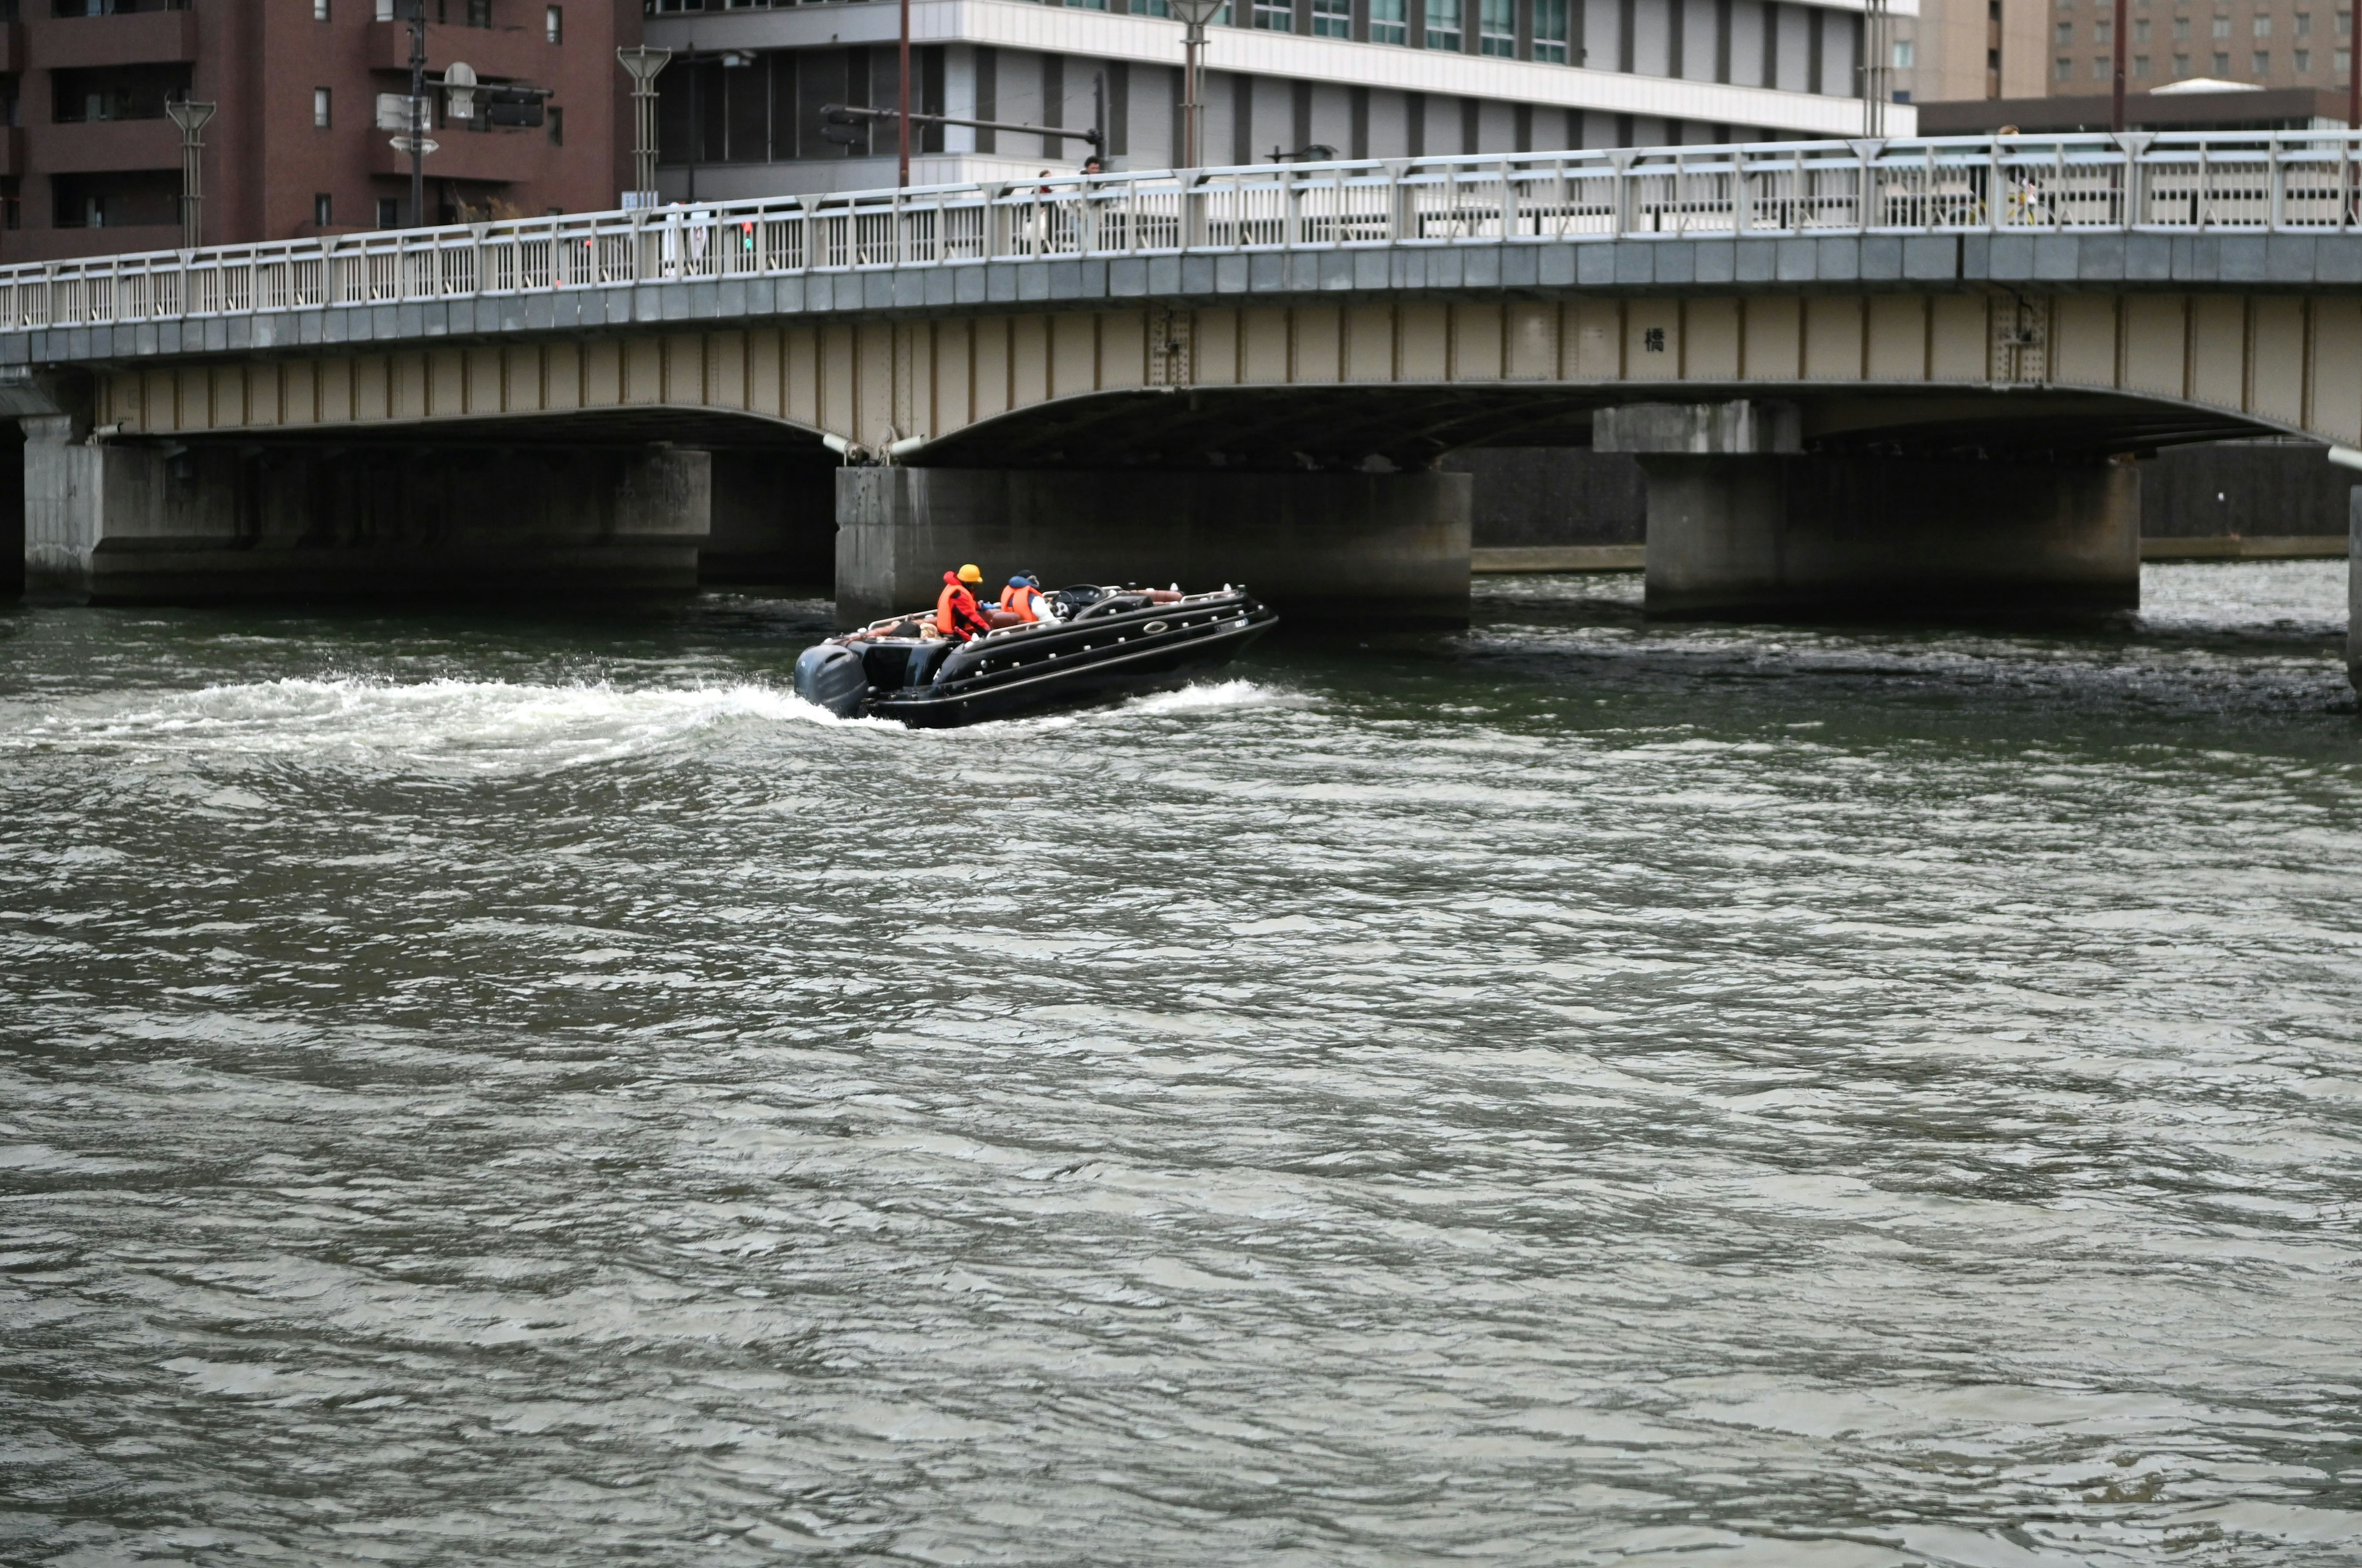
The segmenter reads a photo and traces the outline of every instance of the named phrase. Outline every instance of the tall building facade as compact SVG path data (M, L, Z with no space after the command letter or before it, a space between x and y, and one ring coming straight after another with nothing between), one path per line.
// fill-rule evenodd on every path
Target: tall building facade
M2353 0L2132 0L2128 7L2127 86L2136 92L2201 78L2269 88L2343 89L2348 82L2354 24ZM2077 95L2109 91L2113 70L2114 0L2055 0L2050 23L2049 94Z
M166 107L175 98L215 105L203 135L204 237L208 243L261 241L398 226L409 220L410 167L380 124L381 98L407 104L412 38L394 0L0 0L0 263L179 247L182 139ZM429 76L464 61L482 83L547 90L542 124L513 128L453 118L442 93L429 93L426 221L613 207L629 138L626 90L613 50L639 35L638 0L425 0Z
M1208 167L1296 159L1422 156L1911 133L1912 110L1863 98L1882 39L1862 0L1235 0L1208 33L1201 160ZM660 78L659 192L668 200L873 188L895 182L894 126L831 124L830 105L892 106L898 100L898 6L889 0L800 5L758 0L647 0L646 41L676 51ZM1182 31L1163 0L1102 0L1057 6L1021 0L912 0L912 96L919 111L1013 126L1077 128L1103 124L1109 168L1163 169L1181 161ZM1029 131L939 126L915 137L914 183L1021 178L1080 162L1086 144ZM1893 0L1898 15L1915 10L1917 0Z
M2038 96L2046 93L2051 0L1921 0L1917 16L1894 18L1890 26L1888 88L1897 102L1913 103Z

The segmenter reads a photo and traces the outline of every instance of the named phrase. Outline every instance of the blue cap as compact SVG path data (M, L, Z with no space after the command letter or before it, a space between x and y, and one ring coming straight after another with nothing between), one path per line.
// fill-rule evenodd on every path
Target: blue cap
M1031 580L1022 574L1010 578L1008 586L1014 587L1022 587L1031 586Z

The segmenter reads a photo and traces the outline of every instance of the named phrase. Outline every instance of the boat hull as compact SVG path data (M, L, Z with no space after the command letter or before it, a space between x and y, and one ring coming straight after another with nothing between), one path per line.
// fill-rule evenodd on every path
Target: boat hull
M915 689L871 701L870 712L920 728L947 727L1063 707L1084 705L1184 685L1192 678L1231 662L1271 627L1271 619L1184 642L1131 648L1107 660L1044 670L1037 674L969 690Z
M843 716L869 715L923 728L949 727L1169 689L1236 658L1277 623L1273 613L1240 590L1197 595L1087 589L1063 592L1104 595L1068 619L1003 629L963 644L948 643L910 624L878 627L808 649L797 665L797 690Z

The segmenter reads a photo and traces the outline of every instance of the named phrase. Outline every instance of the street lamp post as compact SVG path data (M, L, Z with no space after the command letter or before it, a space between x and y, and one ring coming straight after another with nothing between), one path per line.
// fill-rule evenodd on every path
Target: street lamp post
M651 206L656 205L657 121L657 96L654 81L673 57L670 50L642 46L618 48L617 59L632 78L635 111L634 174L634 205Z
M1171 0L1171 14L1185 24L1185 70L1183 116L1183 166L1193 169L1202 167L1202 144L1201 59L1206 39L1205 28L1224 9L1229 0Z
M202 246L202 129L217 110L215 104L178 100L167 104L167 113L182 132L182 183L181 204L184 248L194 249Z
M1864 105L1863 135L1869 138L1884 136L1887 103L1890 97L1889 74L1892 47L1887 0L1865 0L1864 21L1864 59L1860 70Z

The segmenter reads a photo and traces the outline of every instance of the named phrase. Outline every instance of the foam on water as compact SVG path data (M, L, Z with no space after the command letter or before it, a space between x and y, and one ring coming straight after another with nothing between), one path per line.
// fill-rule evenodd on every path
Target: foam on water
M95 747L125 751L273 758L326 767L392 767L484 774L540 771L613 761L663 750L698 732L741 722L900 729L876 721L844 721L788 691L752 683L626 689L607 681L556 685L446 678L405 684L382 679L292 678L199 689L0 702L0 748Z

